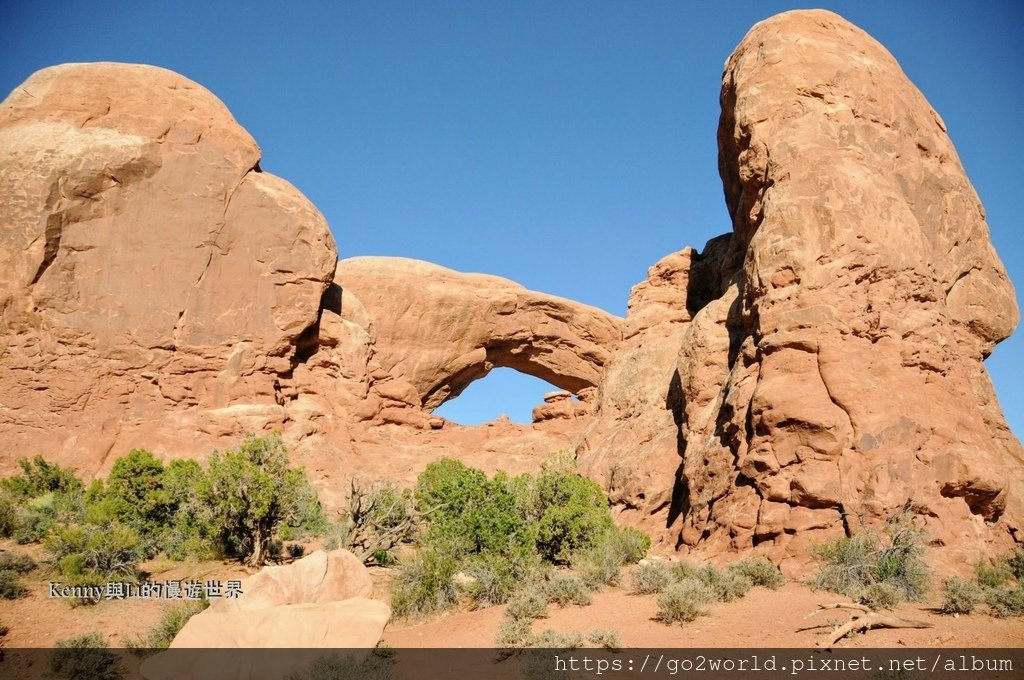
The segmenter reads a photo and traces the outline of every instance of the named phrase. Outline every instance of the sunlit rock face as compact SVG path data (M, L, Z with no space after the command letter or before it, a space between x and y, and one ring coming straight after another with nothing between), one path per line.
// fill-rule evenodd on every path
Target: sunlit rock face
M761 549L779 558L806 554L808 544L889 517L907 506L922 514L932 541L973 554L990 542L1022 537L1022 450L1006 425L982 362L995 343L1009 335L1019 318L1012 287L990 241L982 207L963 170L942 121L881 44L832 12L801 10L776 16L753 27L726 63L721 94L720 168L734 231L726 247L735 249L718 280L722 293L706 304L688 292L687 309L697 308L678 348L676 397L681 454L672 508L682 546L715 550ZM664 368L652 386L665 395Z
M285 421L281 384L293 371L301 342L317 325L322 294L331 281L337 259L334 242L320 213L290 183L259 170L260 148L212 93L180 75L153 66L100 63L64 65L41 70L16 89L0 106L0 360L0 425L5 453L44 454L90 468L133 445L194 451L223 435Z
M881 44L833 13L815 10L784 13L754 26L725 64L718 159L732 232L663 257L631 292L626 319L501 279L402 258L338 258L335 245L319 212L288 183L259 170L259 147L212 94L181 76L151 66L79 63L40 70L0 104L0 386L0 473L12 470L18 457L39 454L94 474L132 447L146 447L165 458L202 455L251 431L282 430L294 458L305 466L328 506L340 505L352 477L408 483L432 460L451 455L491 472L532 470L557 449L575 450L581 471L605 484L619 519L652 532L659 550L758 552L784 563L807 558L809 545L913 509L934 545L961 563L1024 538L1024 453L1005 423L982 361L1019 321L1014 292L990 241L982 210L940 119ZM561 387L534 410L534 423L461 427L432 413L473 381L503 365Z

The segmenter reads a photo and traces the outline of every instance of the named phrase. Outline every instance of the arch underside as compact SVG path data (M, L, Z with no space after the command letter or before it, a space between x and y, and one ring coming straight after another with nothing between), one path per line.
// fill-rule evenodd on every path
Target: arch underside
M423 408L432 412L446 402L456 398L474 381L484 378L493 368L509 368L539 379L574 394L588 387L596 387L597 381L589 377L558 370L551 365L551 350L547 348L521 344L506 344L478 349L465 358L462 365L431 387L423 397Z

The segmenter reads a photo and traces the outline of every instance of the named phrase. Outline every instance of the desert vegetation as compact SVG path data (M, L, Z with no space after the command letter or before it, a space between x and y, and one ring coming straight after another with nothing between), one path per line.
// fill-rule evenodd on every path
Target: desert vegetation
M856 536L838 538L818 546L814 552L823 564L812 585L819 588L847 596L870 611L893 609L904 601L920 602L928 595L931 571L924 558L926 550L924 533L914 525L914 515L904 511L890 519L881 532L866 531ZM976 563L973 580L955 576L943 580L941 611L947 614L968 614L983 609L994 617L1024 616L1024 549L1019 546L993 560L982 558Z
M698 566L684 561L668 563L660 561L653 561L641 566L633 572L631 591L636 594L656 594L660 620L668 624L689 622L708 612L708 605L714 602L727 602L743 598L752 587L759 586L777 590L786 580L776 567L762 558L749 558L730 564L724 571L708 563Z
M839 537L817 546L814 553L822 565L813 583L816 588L844 595L872 609L889 609L904 601L921 601L929 592L930 569L924 560L926 548L924 533L914 524L914 516L907 511L890 518L882 532L864 531L852 537Z
M137 650L141 653L145 653L149 650L167 649L174 638L192 616L206 609L209 605L209 601L205 599L200 599L169 606L163 610L160 620L146 632L138 636L127 639L124 645L130 649Z
M1024 616L1024 549L1019 546L993 560L980 560L975 567L975 578L971 580L955 577L946 579L943 583L943 601L941 607L942 612L955 615L969 614L983 607L991 615L997 617Z
M205 468L196 461L174 461L166 465L147 451L138 448L117 459L106 479L97 478L86 486L71 470L59 467L40 456L19 461L21 472L0 483L0 534L21 544L42 543L49 562L64 584L98 588L110 582L135 582L139 576L139 563L160 554L174 560L233 557L255 567L280 554L283 536L323 531L326 525L321 507L301 468L288 467L285 447L277 434L264 437L248 436L237 449L212 454ZM11 599L25 593L19 577L37 566L28 556L4 553L0 560L0 594ZM75 602L88 603L98 599L93 595L76 598Z
M110 650L105 637L99 631L74 637L58 640L50 656L50 669L57 677L69 680L117 680L123 676L117 656Z
M642 559L651 544L648 537L633 529L618 529L612 520L608 501L599 485L577 474L572 459L559 454L544 464L536 475L523 474L513 478L501 472L490 478L482 472L453 459L444 459L427 466L409 495L409 513L422 521L415 534L415 549L400 565L400 573L392 588L392 607L398 617L425 615L451 607L463 599L475 606L490 606L513 601L512 608L525 621L542 616L547 604L589 604L591 592L618 580L622 566Z

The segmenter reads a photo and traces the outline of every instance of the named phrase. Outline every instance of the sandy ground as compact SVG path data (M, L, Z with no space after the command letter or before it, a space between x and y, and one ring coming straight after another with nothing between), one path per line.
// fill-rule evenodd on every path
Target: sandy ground
M839 602L843 599L792 581L776 592L756 587L743 600L713 605L708 615L686 624L666 625L656 620L656 597L632 595L619 586L594 595L592 606L550 607L550 617L533 622L535 632L550 627L562 633L587 632L595 628L617 630L625 647L812 647L826 639L833 626L846 620L846 614L833 610L812 615L819 603ZM0 600L0 621L10 629L2 643L8 647L51 647L57 640L96 631L104 632L111 647L123 646L127 640L148 630L173 601L157 599L105 600L94 606L76 606L48 597L50 574L40 568L22 579L29 590L28 596L14 600ZM1024 647L1024 619L997 619L984 614L956 617L938 614L935 602L902 605L894 612L899 616L933 623L933 629L875 630L841 641L838 647ZM422 621L391 621L382 640L391 647L492 647L504 613L504 607L457 611ZM242 579L248 574L239 564L228 562L184 563L161 561L142 565L153 581L193 578L219 580ZM378 598L387 599L388 570L372 569ZM4 540L0 548L41 557L39 546L19 546Z
M39 568L20 578L28 590L27 596L14 600L0 600L0 620L9 630L2 640L3 645L10 648L37 647L51 647L58 640L98 631L104 633L110 647L125 647L127 639L144 633L157 622L166 608L186 600L145 599L104 600L92 606L74 606L68 601L49 597L50 581L59 581L60 577L40 564ZM222 581L244 579L249 573L240 565L233 562L210 562L198 563L157 560L140 565L148 579L159 582L188 579ZM0 541L0 549L29 554L41 564L43 558L42 549L39 545L20 546L10 541Z
M817 592L802 584L790 583L777 591L755 588L743 600L713 605L709 614L690 623L667 625L656 620L657 606L654 595L636 596L619 587L595 594L591 606L550 607L549 618L534 621L533 631L551 628L563 633L580 632L584 634L594 628L618 630L625 647L700 647L709 648L772 647L812 647L829 636L833 623L846 622L847 615L837 611L829 611L806 617L817 609L817 604L844 601L833 594ZM1024 645L1024 619L998 619L983 615L953 617L939 614L932 605L912 604L899 607L895 612L897 616L934 623L931 629L873 630L842 641L837 647L1019 647ZM393 647L491 647L504 613L504 606L475 611L457 612L419 623L391 622L383 639Z

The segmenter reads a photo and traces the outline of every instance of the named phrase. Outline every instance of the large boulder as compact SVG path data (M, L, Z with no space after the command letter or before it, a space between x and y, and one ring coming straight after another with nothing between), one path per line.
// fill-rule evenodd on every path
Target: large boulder
M367 568L355 555L346 550L323 551L318 550L290 564L265 567L241 583L241 596L237 598L227 598L219 600L207 610L213 613L258 609L291 604L322 604L354 598L370 598L373 594L373 584Z
M318 657L318 653L260 653L254 650L370 649L376 646L391 615L390 608L383 602L371 599L373 588L367 568L353 554L345 550L315 552L289 565L267 567L242 582L240 598L220 600L191 618L172 641L169 652L156 655L142 664L141 675L148 680L250 677L247 669L258 666L261 679L282 678L302 669ZM199 650L240 650L237 654Z
M40 452L76 467L96 470L109 452L140 446L174 449L178 455L208 451L220 437L285 422L283 386L316 338L322 296L331 281L338 256L323 216L292 185L259 169L260 148L213 94L187 78L154 66L94 63L58 65L35 73L0 104L0 357L1 436L9 451Z

